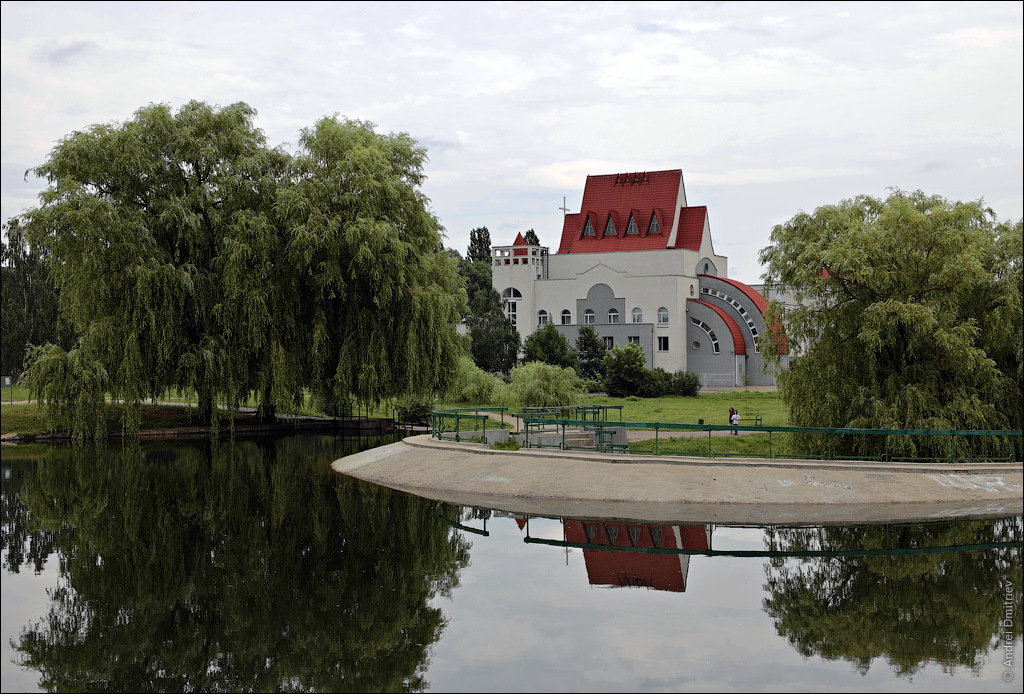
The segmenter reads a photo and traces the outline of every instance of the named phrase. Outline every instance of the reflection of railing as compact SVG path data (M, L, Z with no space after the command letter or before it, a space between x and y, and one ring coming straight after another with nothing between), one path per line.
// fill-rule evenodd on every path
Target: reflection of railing
M504 415L508 408L501 407L482 407L480 408L459 408L435 410L431 413L432 431L433 438L460 441L485 442L488 422L492 421L491 429L504 428ZM501 423L499 427L488 414L477 414L481 412L496 412L501 413Z
M524 542L530 544L541 544L562 547L657 554L678 554L711 556L784 558L789 557L808 557L812 558L884 556L895 556L970 551L1003 548L1022 548L1024 544L1020 541L1014 541L929 547L882 549L838 550L796 550L784 551L762 550L736 550L653 548L622 546L611 546L603 544L580 543L529 537L525 537Z
M1020 538L1021 527L1018 516L1010 540L990 542L930 546L880 547L828 550L823 549L791 550L747 550L711 549L710 537L715 525L706 525L708 542L702 546L698 535L691 534L676 547L670 538L663 542L660 537L652 542L620 542L596 534L587 541L559 540L531 537L528 515L525 519L525 543L592 550L654 554L782 558L828 558L917 555L1008 548L1021 549L1024 543ZM621 526L653 529L668 527L637 522L614 523L598 521L584 521L561 517L563 528L572 523L595 524L602 527ZM936 526L955 528L958 523L951 521L942 523L894 524L881 524L886 530L886 539L890 531L925 529ZM771 528L780 529L815 530L819 526L787 526L735 525L726 527L765 530ZM873 528L877 525L863 526L842 526L848 528ZM678 530L690 530L693 526L673 526ZM912 539L911 544L918 544Z

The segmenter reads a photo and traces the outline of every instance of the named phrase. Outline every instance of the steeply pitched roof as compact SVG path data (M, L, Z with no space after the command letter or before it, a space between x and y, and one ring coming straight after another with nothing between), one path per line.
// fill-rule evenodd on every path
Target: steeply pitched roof
M681 208L675 248L683 248L695 251L700 251L707 214L707 206L694 206Z
M667 247L670 231L679 211L676 207L682 184L682 170L676 170L588 176L579 213L565 215L559 253L576 253L663 249ZM706 208L684 208L688 220L690 214L700 215L701 235ZM614 239L604 236L604 229L610 215L615 225L616 235ZM661 233L648 234L651 219L656 213ZM626 231L631 213L640 233L626 235ZM594 236L582 236L588 215L596 232ZM676 247L690 247L677 243Z

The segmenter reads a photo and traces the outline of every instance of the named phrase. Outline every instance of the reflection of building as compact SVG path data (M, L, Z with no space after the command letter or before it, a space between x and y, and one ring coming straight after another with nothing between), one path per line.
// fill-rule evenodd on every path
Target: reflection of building
M623 524L565 519L564 524L566 541L571 543L606 546L610 549L584 548L583 552L590 584L618 587L631 586L678 592L685 591L690 555L671 553L648 553L641 551L616 551L615 548L670 549L709 550L711 543L711 526L674 526Z
M581 325L591 325L608 347L636 343L644 349L648 368L660 367L671 373L683 369L698 375L705 387L774 384L774 375L764 373L758 342L766 330L763 314L768 305L763 296L749 286L728 277L727 258L714 252L707 207L688 205L681 169L664 171L587 176L580 212L565 215L558 253L550 254L547 248L527 244L520 234L511 246L492 246L492 281L507 314L524 338L550 322L574 345Z

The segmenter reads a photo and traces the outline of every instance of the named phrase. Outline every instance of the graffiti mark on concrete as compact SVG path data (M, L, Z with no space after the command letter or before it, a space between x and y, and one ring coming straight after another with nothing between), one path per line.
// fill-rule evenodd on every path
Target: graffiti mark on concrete
M1016 492L1024 489L1021 484L1009 484L1000 476L963 475L955 474L928 475L929 477L943 487L963 490L975 490L995 494Z
M805 475L805 484L813 486L819 486L837 488L852 491L852 487L849 485L836 482L826 481L821 481L818 476Z

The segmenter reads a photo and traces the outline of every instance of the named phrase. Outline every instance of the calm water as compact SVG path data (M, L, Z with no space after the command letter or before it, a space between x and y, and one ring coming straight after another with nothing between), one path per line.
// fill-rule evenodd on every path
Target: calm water
M1020 692L1022 518L906 526L779 528L601 523L577 518L518 518L483 509L444 505L340 477L328 469L330 460L380 442L301 436L221 445L176 443L146 445L138 449L2 448L3 691L69 690L158 691L223 690L420 691L930 690ZM1014 664L1003 665L1008 643Z

